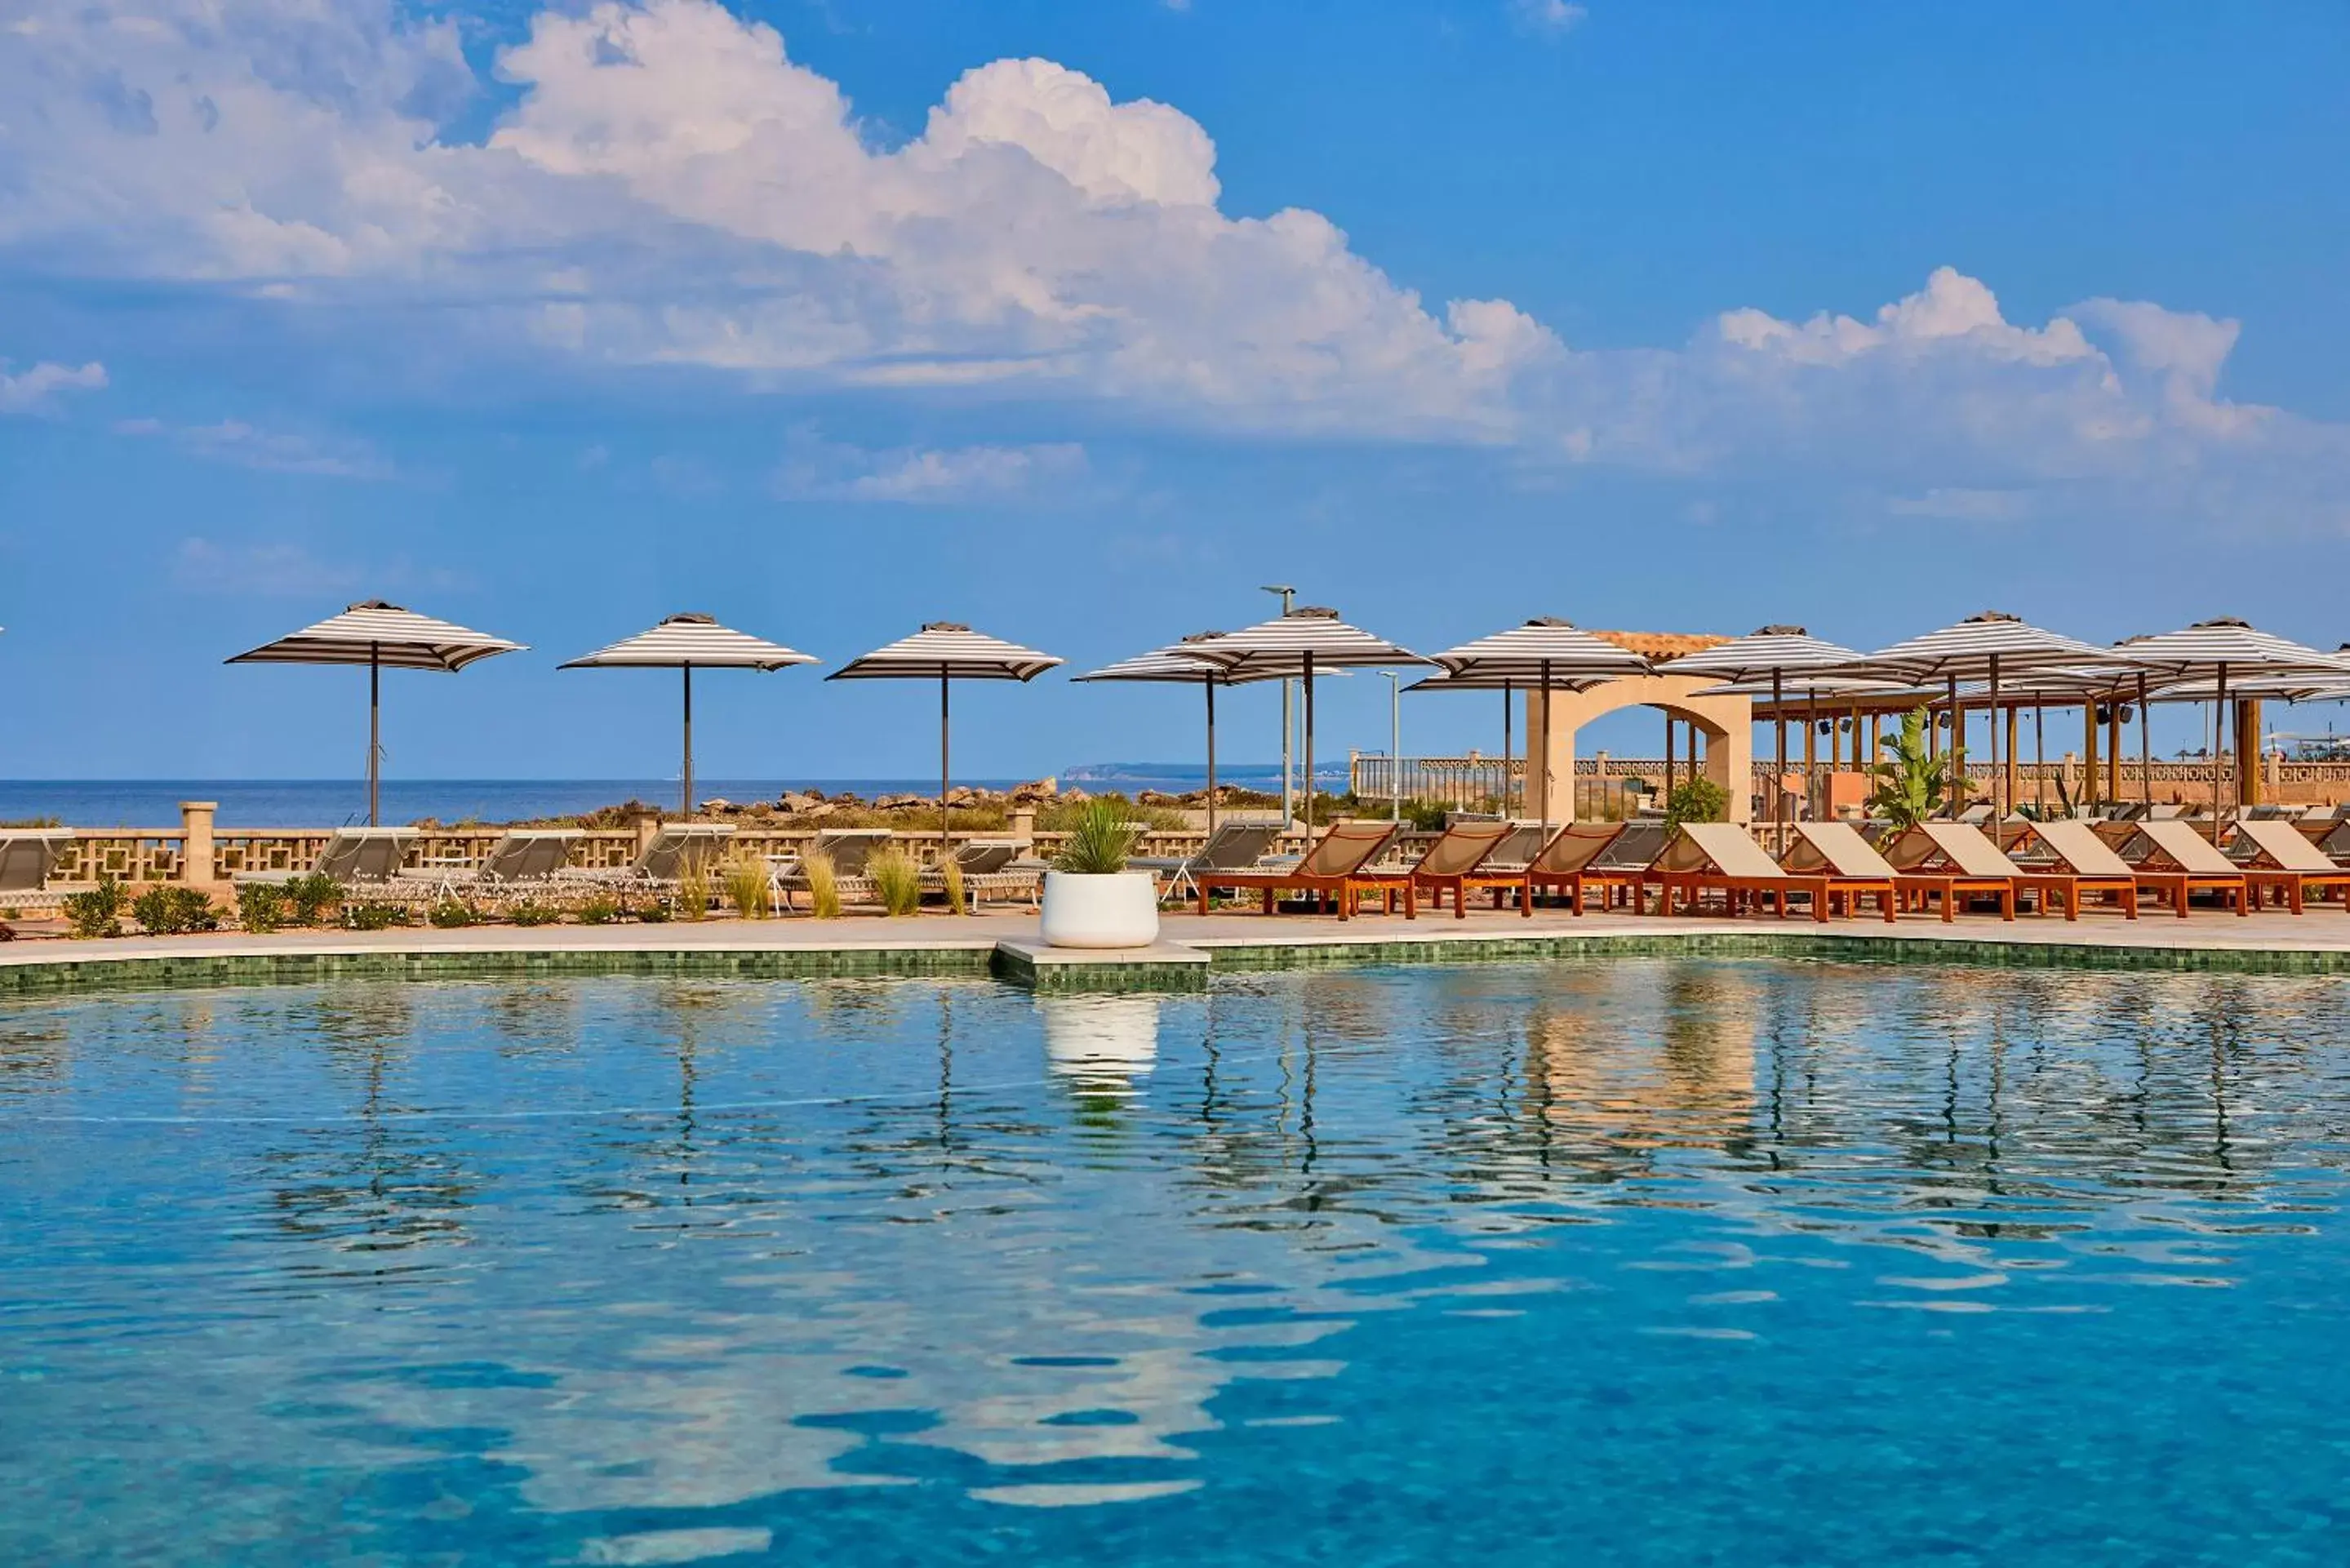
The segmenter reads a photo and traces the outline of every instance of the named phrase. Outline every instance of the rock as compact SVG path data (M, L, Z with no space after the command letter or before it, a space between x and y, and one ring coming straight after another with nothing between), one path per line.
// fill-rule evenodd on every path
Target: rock
M828 804L821 794L795 791L788 791L780 797L776 805L785 812L795 815L811 812L819 807L827 807Z
M722 797L712 797L701 803L700 809L702 813L723 815L740 812L743 808L735 804Z

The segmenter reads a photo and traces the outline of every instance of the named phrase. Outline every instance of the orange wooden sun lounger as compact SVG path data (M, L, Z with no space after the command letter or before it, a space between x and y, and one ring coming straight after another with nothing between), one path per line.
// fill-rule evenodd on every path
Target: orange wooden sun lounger
M1263 913L1273 914L1277 895L1285 889L1311 894L1323 905L1335 895L1340 919L1350 919L1361 891L1372 884L1362 872L1390 846L1401 831L1399 824L1378 822L1342 822L1330 826L1294 867L1241 871L1211 870L1196 874L1199 911L1209 914L1211 893L1218 888L1262 890Z
M2184 919L2189 913L2189 879L2185 874L2134 866L2123 859L2089 823L2074 820L2055 820L2017 825L2013 845L2027 847L2037 845L2073 875L2107 882L2126 876L2141 895L2150 892L2168 899L2177 916ZM2228 879L2237 891L2239 911L2242 909L2241 875Z
M2138 877L2159 876L2175 884L2179 913L2185 914L2187 897L2196 891L2218 891L2240 917L2250 913L2251 888L2257 883L2274 884L2277 875L2238 867L2187 821L2150 820L2127 825L2136 830L2126 835L2116 851Z
M2334 862L2293 822L2247 820L2237 824L2239 832L2253 852L2246 874L2262 878L2253 886L2256 902L2271 886L2283 892L2293 913L2303 912L2305 893L2334 888L2343 889L2345 909L2350 909L2350 871Z
M1699 913L1699 900L1708 891L1721 892L1731 914L1742 913L1761 898L1773 899L1782 919L1790 913L1789 897L1799 893L1810 897L1814 918L1823 924L1830 919L1827 875L1797 875L1783 868L1741 828L1728 823L1681 824L1646 877L1662 888L1659 913L1673 914L1677 904L1685 904L1687 912Z
M1456 918L1465 919L1466 890L1471 886L1523 887L1523 873L1480 876L1480 867L1503 842L1517 834L1515 826L1506 821L1470 821L1452 824L1427 848L1417 863L1406 869L1361 872L1353 879L1361 890L1379 892L1390 911L1394 891L1403 892L1406 919L1416 918L1419 891L1429 891L1435 908L1441 910L1444 892L1451 891Z
M1587 892L1598 889L1605 908L1617 889L1627 890L1637 906L1654 854L1624 853L1637 839L1650 837L1649 824L1617 824L1570 825L1559 830L1525 870L1522 914L1532 915L1534 893L1547 888L1567 893L1575 914L1584 914ZM1655 853L1661 853L1663 839L1655 838Z
M2064 870L2027 868L2011 858L1978 828L1962 823L1921 823L1898 835L1883 852L1896 869L1905 894L1921 902L1939 893L1942 921L1952 922L1958 902L1973 894L1999 897L2002 919L2013 919L2018 898L2027 892L2037 895L2040 912L2044 914L2052 898L2063 902L2067 920L2078 919L2083 892L2110 896L2128 919L2137 917L2137 882L2134 876L2089 877Z
M1841 898L1847 914L1856 916L1861 899L1874 897L1884 921L1895 921L1898 907L1898 880L1895 868L1846 822L1804 821L1793 824L1796 835L1782 861L1786 869L1804 876L1826 876L1828 913Z

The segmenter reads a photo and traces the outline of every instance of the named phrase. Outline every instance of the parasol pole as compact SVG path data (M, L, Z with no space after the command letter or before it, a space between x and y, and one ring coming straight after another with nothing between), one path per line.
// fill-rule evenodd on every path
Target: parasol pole
M681 817L691 821L693 810L692 690L691 665L689 660L681 665L682 689L683 744L681 775Z
M2044 703L2035 700L2034 713L2035 816L2045 821L2044 720Z
M1217 828L1217 784L1216 777L1214 675L1211 670L1203 680L1206 711L1207 801L1207 827L1211 839Z
M2216 842L2226 821L2221 794L2223 773L2223 751L2228 700L2228 664L2223 660L2217 667L2217 695L2214 706L2214 742L2213 763L2214 795L2214 836Z
M2141 769L2142 800L2149 808L2152 804L2150 722L2147 700L2147 678L2142 670L2137 679L2138 706L2141 737Z
M941 863L951 857L951 842L948 803L950 745L950 666L942 661L940 668L941 719Z
M1503 764L1501 797L1505 819L1513 816L1512 808L1515 793L1513 764L1513 744L1512 703L1513 695L1513 682L1506 679L1503 681L1504 747Z
M1987 711L1987 726L1990 747L1989 760L1991 772L1992 820L1995 838L1997 825L2003 815L2002 805L2002 777L1999 765L2000 677L1998 652L1994 650L1989 655L1989 707Z
M1314 824L1314 742L1315 736L1314 651L1309 648L1305 653L1303 683L1304 694L1305 743L1304 751L1305 825L1309 839Z
M380 642L369 641L369 707L370 711L369 760L369 824L370 827L379 826L380 744Z
M1772 787L1773 820L1775 856L1783 857L1787 847L1785 820L1784 782L1787 762L1782 669L1774 664L1772 669L1772 692L1775 742L1775 769Z
M1546 659L1540 662L1541 705L1544 723L1544 752L1541 783L1541 842L1546 846L1549 840L1550 811L1549 787L1550 784L1550 760L1555 750L1551 727L1551 661ZM1568 815L1574 815L1571 804Z
M1945 815L1954 822L1959 815L1959 799L1960 792L1961 761L1964 736L1961 716L1958 702L1958 680L1954 671L1948 675L1948 710L1951 717L1952 732L1948 753L1948 784Z

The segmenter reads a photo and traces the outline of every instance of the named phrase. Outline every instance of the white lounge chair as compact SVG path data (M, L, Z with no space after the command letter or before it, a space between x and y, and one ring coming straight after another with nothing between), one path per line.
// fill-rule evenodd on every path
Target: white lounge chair
M76 836L73 830L64 828L0 829L0 909L54 905L61 895L46 890L47 879L65 852L72 846Z
M565 867L572 846L585 836L581 829L508 829L478 864L431 865L399 869L399 878L428 884L439 897L472 896L500 899L522 897L533 890L553 887L556 874Z
M1254 869L1281 837L1281 825L1276 822L1239 821L1221 823L1201 851L1191 857L1131 857L1127 862L1127 869L1147 871L1164 879L1161 897L1175 898L1196 892L1198 877L1204 873L1245 871Z
M689 868L708 872L715 865L725 841L736 832L733 825L701 823L664 823L630 865L619 867L561 867L553 875L556 882L568 887L653 891L673 889Z
M346 827L335 829L309 867L239 872L232 879L236 884L281 885L308 876L324 876L342 886L391 883L421 834L412 827Z

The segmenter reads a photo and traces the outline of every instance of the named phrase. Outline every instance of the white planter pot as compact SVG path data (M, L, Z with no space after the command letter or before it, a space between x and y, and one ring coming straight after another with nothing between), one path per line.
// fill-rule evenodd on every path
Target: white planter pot
M1041 922L1043 940L1049 946L1066 948L1115 949L1147 947L1158 940L1159 921L1155 879L1147 872L1089 875L1048 871L1045 878Z

